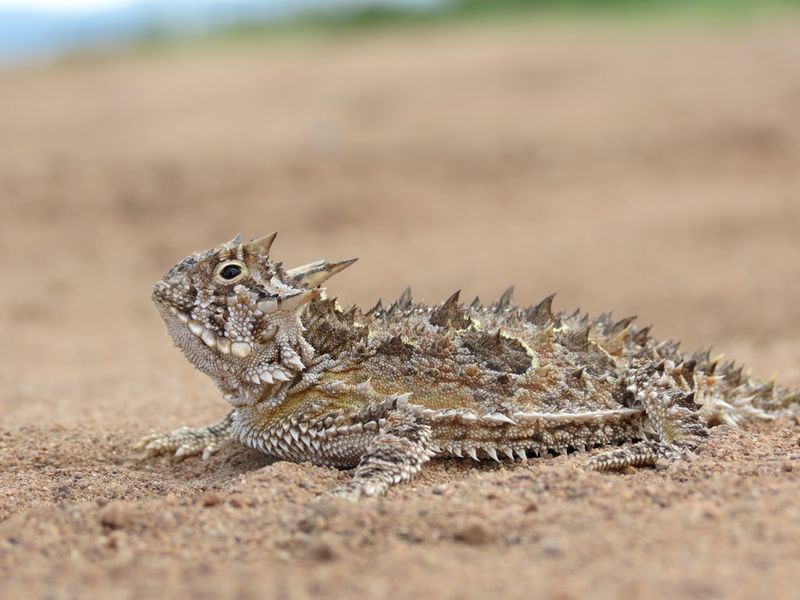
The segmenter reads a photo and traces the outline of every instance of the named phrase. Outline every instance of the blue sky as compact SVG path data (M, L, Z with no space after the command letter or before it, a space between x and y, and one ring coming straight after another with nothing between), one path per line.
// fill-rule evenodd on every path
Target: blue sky
M136 4L138 0L0 0L0 9L13 9L40 10L57 13L62 12L90 12L107 9L112 9ZM269 5L282 4L288 6L295 4L299 6L312 4L318 6L326 4L324 2L303 0L267 0L261 3ZM434 4L436 0L396 0L386 2L410 6L422 6ZM368 4L370 0L364 1L331 0L329 5ZM191 5L191 1L181 0L167 0L162 3L167 6L174 3L186 5Z
M130 3L130 0L0 0L0 8L16 8L37 9L59 11L75 11L111 8L123 6Z
M383 4L390 4L421 8L429 7L442 0L0 0L0 67L28 58L45 58L74 50L96 48L127 43L146 32L156 30L176 35L207 32L221 25L248 22L262 22L285 18L304 10L324 8L328 9Z

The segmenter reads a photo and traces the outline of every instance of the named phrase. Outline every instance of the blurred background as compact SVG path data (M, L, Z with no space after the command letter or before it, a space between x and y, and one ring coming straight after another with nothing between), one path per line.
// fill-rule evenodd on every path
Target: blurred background
M136 420L177 397L174 420L223 410L213 392L170 345L149 301L150 285L180 257L242 234L249 238L280 231L273 253L289 267L315 259L360 257L358 264L330 281L329 292L345 304L392 300L409 284L420 299L437 304L455 290L490 301L514 283L517 303L531 304L556 291L558 309L638 315L659 337L681 339L688 349L712 345L767 377L777 370L788 383L799 383L800 293L800 2L785 0L528 0L473 1L413 0L388 2L255 0L171 1L0 1L0 264L6 276L0 297L0 319L8 341L2 346L0 403L8 423L106 421L115 414Z
M476 598L797 597L797 427L787 420L772 428L718 432L696 461L666 474L649 470L605 478L581 472L582 455L494 466L439 461L381 503L330 510L301 520L305 506L344 476L327 469L277 462L241 448L229 448L207 461L139 460L131 445L144 433L214 423L229 409L217 390L176 351L149 299L152 284L181 257L230 239L238 232L250 238L280 231L272 254L290 267L320 258L361 260L329 282L328 292L344 305L390 302L409 284L418 298L435 305L460 288L463 300L493 301L512 283L518 304L529 305L556 291L556 309L635 315L660 338L680 339L687 350L709 347L749 366L757 376L800 387L800 0L398 0L394 2L327 0L82 0L0 0L0 453L0 596L55 598Z

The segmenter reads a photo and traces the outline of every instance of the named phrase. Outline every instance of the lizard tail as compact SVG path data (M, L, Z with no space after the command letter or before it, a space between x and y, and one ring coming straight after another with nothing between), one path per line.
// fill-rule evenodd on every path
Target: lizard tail
M788 416L800 416L800 390L794 390L778 384L776 375L765 382L752 377L749 372L745 373L742 366L737 366L731 362L721 363L719 359L710 359L707 352L694 354L692 360L698 361L695 376L696 391L695 402L701 407L700 412L709 425L724 423L732 425L739 425L747 422L771 420Z

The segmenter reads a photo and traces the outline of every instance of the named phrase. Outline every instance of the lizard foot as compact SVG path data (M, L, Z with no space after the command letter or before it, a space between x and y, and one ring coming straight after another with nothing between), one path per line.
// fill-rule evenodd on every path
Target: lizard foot
M145 451L141 459L145 459L164 454L172 454L179 459L200 455L204 461L218 451L232 439L231 434L232 412L223 420L209 426L196 428L188 427L182 427L170 433L152 433L140 439L138 443L134 446L134 450Z

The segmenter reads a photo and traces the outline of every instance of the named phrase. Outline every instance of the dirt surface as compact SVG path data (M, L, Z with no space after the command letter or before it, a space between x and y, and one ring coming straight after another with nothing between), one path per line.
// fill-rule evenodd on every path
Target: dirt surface
M130 447L143 433L211 422L227 411L210 382L191 368L167 338L149 299L149 287L176 259L234 236L280 232L274 253L291 266L318 258L362 257L328 288L343 304L393 298L408 284L427 302L440 302L455 289L490 300L514 282L517 302L528 304L558 290L557 306L638 315L658 336L682 339L688 349L711 345L766 377L777 371L786 384L800 385L800 25L772 24L737 29L576 33L536 29L439 31L305 43L86 60L0 73L0 322L4 333L0 359L0 597L452 598L795 597L800 583L800 424L786 421L745 431L719 427L694 461L666 469L610 475L582 471L585 454L497 465L439 461L383 499L350 504L319 497L347 475L333 470L273 461L252 451L233 447L208 460L138 462Z

